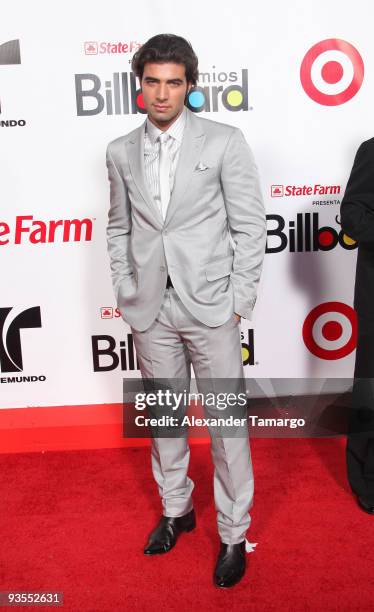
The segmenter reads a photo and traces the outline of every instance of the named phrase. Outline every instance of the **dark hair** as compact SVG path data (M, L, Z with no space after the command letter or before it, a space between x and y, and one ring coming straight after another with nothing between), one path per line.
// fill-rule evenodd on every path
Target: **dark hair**
M185 65L186 80L195 86L198 79L198 59L190 43L185 39L179 36L172 34L159 34L149 39L133 56L131 66L133 71L140 80L142 79L145 64L150 62L155 63L163 63L170 62Z

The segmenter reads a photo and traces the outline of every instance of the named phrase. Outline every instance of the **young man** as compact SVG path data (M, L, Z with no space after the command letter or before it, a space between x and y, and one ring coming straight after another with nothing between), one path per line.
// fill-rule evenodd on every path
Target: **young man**
M374 515L374 138L362 143L357 152L341 206L341 219L342 227L349 236L358 242L358 249L355 288L354 304L357 314L358 334L351 413L349 423L346 454L349 481L361 509L369 514Z
M114 290L122 316L131 327L143 379L185 380L188 386L192 364L200 392L203 380L230 379L230 389L242 392L244 383L240 335L240 316L250 318L256 299L256 291L265 250L266 222L256 166L252 154L239 129L198 117L185 107L186 95L197 82L198 72L197 58L190 44L178 35L162 34L149 39L133 57L132 68L140 80L144 103L148 116L141 127L110 143L107 150L107 163L111 192L111 201L107 234ZM221 545L214 574L216 586L233 586L245 573L245 535L250 522L248 512L253 498L253 474L246 428L245 434L237 437L212 436L212 454L215 467L214 494ZM149 555L168 552L175 544L179 535L194 528L195 516L191 495L194 485L188 475L189 449L186 437L181 429L179 436L152 438L152 469L162 500L164 514L151 534L144 552Z

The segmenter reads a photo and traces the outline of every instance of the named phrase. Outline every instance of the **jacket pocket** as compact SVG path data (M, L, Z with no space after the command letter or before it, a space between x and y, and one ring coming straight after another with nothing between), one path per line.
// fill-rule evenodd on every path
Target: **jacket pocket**
M233 257L230 254L230 256L208 263L206 267L206 277L208 281L212 281L230 275L232 268Z
M137 276L133 272L124 277L119 283L117 287L117 294L116 292L117 299L117 303L121 298L125 298L129 295L133 295L137 290Z

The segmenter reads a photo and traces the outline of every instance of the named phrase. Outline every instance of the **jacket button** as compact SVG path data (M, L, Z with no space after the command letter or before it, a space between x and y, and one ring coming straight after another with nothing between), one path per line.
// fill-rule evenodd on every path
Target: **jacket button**
M167 269L163 266L160 266L160 271L163 272Z

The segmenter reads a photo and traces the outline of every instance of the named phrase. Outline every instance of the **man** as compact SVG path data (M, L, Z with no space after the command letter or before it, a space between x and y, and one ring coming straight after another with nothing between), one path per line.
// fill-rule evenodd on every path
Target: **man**
M347 443L347 464L349 481L362 510L370 514L374 515L374 137L359 146L341 206L341 221L343 230L352 238L358 242L358 250L355 287L354 306L357 313L358 333L352 404Z
M111 202L107 232L114 290L122 316L131 327L143 380L163 379L189 381L192 363L200 392L203 380L231 379L230 389L243 390L244 375L241 355L240 317L251 317L265 249L265 216L256 167L252 154L239 129L198 117L184 106L187 95L198 79L198 60L190 44L178 35L162 34L152 38L133 56L132 69L140 80L144 104L148 117L141 127L108 144L107 161L111 192ZM253 497L253 475L247 434L236 437L212 436L212 454L215 467L214 493L221 544L213 580L217 586L233 586L245 573L245 535L250 521L248 513ZM189 448L183 430L177 437L152 437L152 469L162 500L164 514L151 534L144 552L149 555L168 552L175 544L180 533L189 531L195 527L195 515L191 495L194 485L188 476Z

